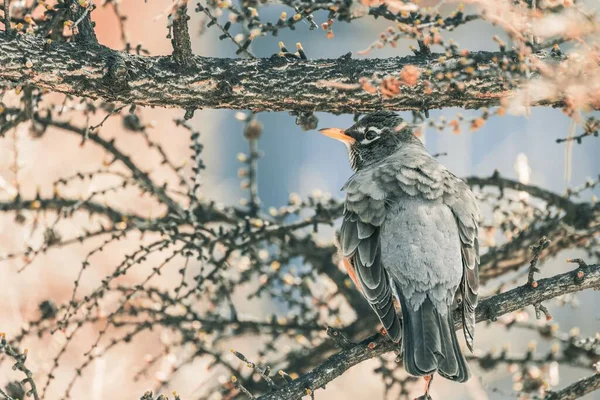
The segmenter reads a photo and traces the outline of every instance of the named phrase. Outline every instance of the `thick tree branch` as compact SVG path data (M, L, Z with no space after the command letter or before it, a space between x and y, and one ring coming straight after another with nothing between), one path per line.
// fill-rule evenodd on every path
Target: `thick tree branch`
M503 315L546 300L565 294L592 288L596 289L600 288L600 263L580 268L551 278L538 280L538 288L533 289L528 285L524 285L481 301L477 309L477 322L494 320ZM380 335L373 335L350 348L339 352L310 372L305 374L278 390L261 396L259 400L286 400L299 399L307 393L307 389L313 391L324 386L353 366L361 362L381 355L395 349L397 345ZM458 327L460 316L454 315Z
M510 54L483 52L471 53L467 65L461 64L458 56L439 64L439 54L383 59L353 59L349 57L323 60L296 60L276 55L267 59L223 59L193 56L186 71L177 70L173 57L145 57L118 52L102 46L83 46L76 43L57 43L48 45L40 39L27 35L19 35L13 39L1 34L0 39L0 80L30 85L71 95L102 99L106 101L161 107L249 109L255 111L278 111L287 110L324 111L337 113L368 112L382 109L399 110L418 110L450 107L477 108L496 105L513 92L507 89L508 82L497 77L501 72L495 63ZM359 78L371 79L375 75L380 78L396 75L408 64L420 69L423 78L425 69L434 71L426 84L422 79L412 86L401 86L399 96L385 99L378 94L371 94L359 87ZM459 76L451 80L461 81L461 89L456 88L441 74L434 73L438 70L459 72ZM532 105L560 106L561 101L543 100ZM352 90L336 88L335 84L356 85ZM462 73L462 68L477 67L474 73ZM519 83L516 79L510 86L518 87Z
M600 390L600 373L597 373L586 378L580 380L568 386L563 389L556 392L551 392L546 395L545 400L573 400L583 396L596 390Z

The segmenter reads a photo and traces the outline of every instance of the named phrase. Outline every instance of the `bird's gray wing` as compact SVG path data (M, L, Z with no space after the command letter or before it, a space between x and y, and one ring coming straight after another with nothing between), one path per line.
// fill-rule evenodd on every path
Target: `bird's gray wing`
M462 299L462 306L463 331L469 349L473 352L473 346L475 326L475 309L477 305L479 286L479 263L478 224L479 212L476 200L473 194L468 187L461 179L456 182L456 192L448 194L444 196L444 201L451 209L456 219L460 234L463 269L463 274L460 286L460 291Z
M349 259L356 273L362 293L378 316L389 336L395 342L399 342L401 335L401 326L395 310L389 276L381 261L380 234L380 225L384 217L384 198L379 196L375 191L368 192L375 189L367 185L359 185L347 192L346 207L340 233L340 244L344 258Z

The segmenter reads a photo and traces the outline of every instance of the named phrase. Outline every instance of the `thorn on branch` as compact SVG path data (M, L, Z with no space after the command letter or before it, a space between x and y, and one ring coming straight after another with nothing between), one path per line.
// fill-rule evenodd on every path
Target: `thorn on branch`
M342 349L346 349L350 348L356 344L351 341L339 330L328 326L326 330L327 335L331 338L335 345Z
M190 108L185 110L184 119L185 120L189 120L193 118L195 111L195 109L194 108Z
M349 52L345 54L339 57L338 56L338 60L343 61L348 61L352 59L352 52Z
M583 259L579 258L575 258L577 259L568 259L567 262L572 263L576 263L578 264L580 268L587 268L588 266Z
M579 284L583 282L585 277L585 271L588 267L588 266L583 259L579 258L576 259L568 259L567 262L572 263L577 263L579 266L579 270L578 268L575 272L575 282Z

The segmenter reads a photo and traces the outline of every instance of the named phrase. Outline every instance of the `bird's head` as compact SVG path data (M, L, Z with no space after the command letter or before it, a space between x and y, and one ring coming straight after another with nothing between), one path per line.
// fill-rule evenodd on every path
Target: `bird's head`
M348 129L330 128L321 129L320 132L325 135L343 142L347 147L349 152L350 164L354 170L359 170L364 167L368 166L392 154L398 149L406 144L411 143L422 146L420 140L414 136L412 130L404 120L395 113L387 111L381 111L366 115L360 120Z

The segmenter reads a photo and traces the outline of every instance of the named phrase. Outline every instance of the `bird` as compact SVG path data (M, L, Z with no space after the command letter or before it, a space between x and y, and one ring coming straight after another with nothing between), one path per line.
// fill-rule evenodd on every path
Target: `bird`
M406 371L411 375L426 378L425 395L428 396L429 386L435 373L453 381L466 382L472 375L458 341L452 313L457 307L462 318L463 332L469 350L473 351L475 320L479 284L478 203L468 185L453 174L429 154L408 123L392 111L378 111L366 115L348 129L330 128L320 129L321 133L344 143L348 150L350 165L354 172L341 189L346 191L342 224L338 234L340 250L349 275L378 317L388 337L400 345ZM397 315L395 304L399 304L402 318Z

